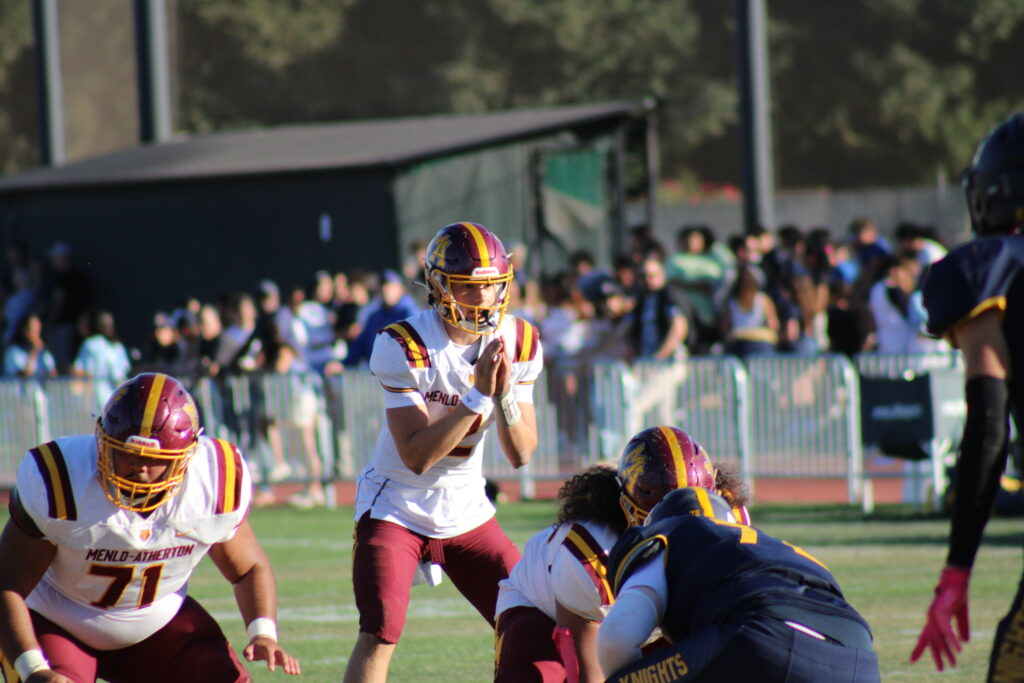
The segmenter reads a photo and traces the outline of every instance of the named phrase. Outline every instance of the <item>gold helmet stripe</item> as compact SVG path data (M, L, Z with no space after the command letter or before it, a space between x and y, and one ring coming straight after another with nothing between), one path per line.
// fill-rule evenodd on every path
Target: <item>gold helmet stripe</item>
M481 267L487 267L491 266L487 246L482 233L475 225L469 222L463 222L462 224L469 232L475 241L479 254Z
M676 484L677 488L683 486L689 485L686 464L683 455L681 446L675 433L670 427L664 426L657 427L662 433L666 440L669 446L676 473Z
M702 516L709 518L717 518L710 499L707 490L699 487L694 487L701 510Z
M150 437L153 427L153 422L155 415L163 390L166 378L166 375L160 374L155 374L153 378L153 383L148 396L145 407L139 435L143 437Z

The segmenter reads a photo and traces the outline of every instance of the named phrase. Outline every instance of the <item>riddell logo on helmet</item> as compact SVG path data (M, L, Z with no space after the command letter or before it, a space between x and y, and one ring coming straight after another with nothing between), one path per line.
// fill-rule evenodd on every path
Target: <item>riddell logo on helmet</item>
M143 448L160 449L160 443L158 439L144 437L136 435L131 435L125 440L124 444L138 446Z
M473 277L483 277L496 276L500 274L499 270L495 267L478 267L473 269L472 274Z

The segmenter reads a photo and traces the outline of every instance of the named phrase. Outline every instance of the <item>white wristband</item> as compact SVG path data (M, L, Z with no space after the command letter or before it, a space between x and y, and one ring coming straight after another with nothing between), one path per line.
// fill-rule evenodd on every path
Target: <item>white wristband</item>
M278 641L278 636L276 624L274 620L266 617L259 617L252 620L248 625L246 631L250 641L260 636L264 636L272 639Z
M483 395L474 385L461 399L462 404L471 411L478 414L484 414L490 411L493 407L493 398Z
M46 659L42 651L38 649L32 649L24 652L15 660L14 667L20 679L23 681L29 678L33 673L50 668L50 664Z
M517 423L521 417L521 410L515 397L514 391L511 390L498 397L499 413L505 426L511 426Z

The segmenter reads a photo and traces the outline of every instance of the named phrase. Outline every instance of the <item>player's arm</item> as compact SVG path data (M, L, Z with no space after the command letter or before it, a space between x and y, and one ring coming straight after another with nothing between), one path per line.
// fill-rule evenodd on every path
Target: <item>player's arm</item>
M480 416L461 403L456 406L441 419L431 422L425 406L419 405L391 408L386 410L387 423L402 462L412 471L417 474L423 474L451 452L465 437Z
M556 601L556 628L567 628L571 634L578 666L580 683L599 683L605 680L601 668L597 653L597 641L600 622L590 620L580 616L560 603Z
M989 311L953 329L954 339L963 352L965 364L967 415L956 472L948 565L971 569L996 496L1008 451L1009 427L1009 392L1006 380L1010 369L1008 346L1001 327L1001 315L995 311Z
M8 662L14 663L25 653L42 651L32 625L25 599L38 583L53 560L57 549L54 545L25 531L15 522L17 501L16 496L12 505L12 517L7 523L0 538L0 648ZM39 676L38 680L66 680L44 668L41 672L50 672L50 677ZM25 515L22 523L32 525L31 519Z
M666 608L665 597L668 592L667 581L662 555L658 553L646 559L646 563L626 579L599 630L597 646L600 664L605 675L609 677L616 671L642 656L642 647L650 637L654 629L660 625Z
M301 670L298 661L284 650L277 642L276 623L276 586L270 562L255 536L248 521L244 521L230 540L211 546L209 555L222 574L233 586L235 597L251 640L242 653L248 661L264 660L272 672L279 664L287 674L298 675Z
M945 661L954 666L963 641L969 640L968 587L970 573L996 494L1008 451L1009 426L1008 421L1009 392L1006 381L1010 368L1008 347L1001 328L1000 314L990 310L955 327L952 336L963 352L965 362L967 414L953 486L955 495L947 560L928 611L926 624L911 654L911 661L916 661L928 648L938 671L943 671Z

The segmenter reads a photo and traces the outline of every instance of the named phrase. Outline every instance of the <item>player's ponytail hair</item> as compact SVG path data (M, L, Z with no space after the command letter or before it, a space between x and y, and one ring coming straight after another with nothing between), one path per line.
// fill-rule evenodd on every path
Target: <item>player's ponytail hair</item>
M750 494L748 485L742 480L735 465L728 463L715 463L716 470L715 485L718 494L727 500L732 508L750 506Z
M607 526L618 534L624 531L628 523L619 505L619 485L616 475L616 470L607 466L595 465L569 479L560 489L557 496L558 506L557 522L580 521L590 521Z

